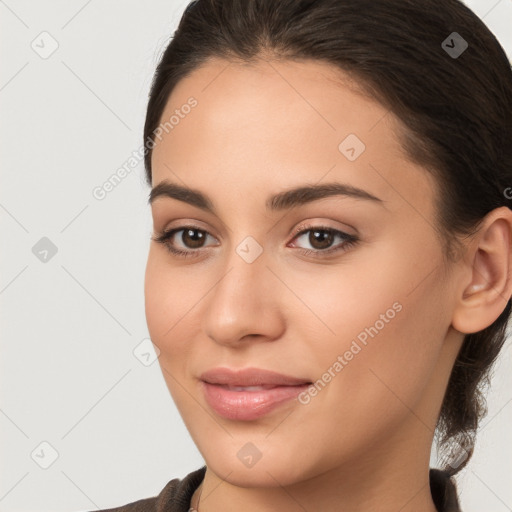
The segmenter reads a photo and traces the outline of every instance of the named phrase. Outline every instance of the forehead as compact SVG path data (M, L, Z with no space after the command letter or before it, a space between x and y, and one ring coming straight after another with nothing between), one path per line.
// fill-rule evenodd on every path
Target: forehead
M388 113L387 109L363 94L361 86L348 74L327 63L311 60L304 61L274 60L245 63L233 62L220 59L212 59L178 82L169 97L161 119L161 124L181 111L193 97L198 103L186 116L180 116L179 130L177 124L169 133L169 142L183 138L192 127L204 143L208 137L217 139L224 135L237 136L237 140L256 141L265 139L266 144L273 140L277 146L284 141L291 142L290 138L298 142L305 138L325 139L326 144L348 132L358 132L361 137L370 130ZM394 124L398 126L397 120L390 116ZM389 134L388 144L393 137Z
M316 183L326 178L350 183L355 186L371 188L371 192L387 201L396 199L398 189L412 200L428 197L433 185L427 172L408 160L401 147L397 135L403 128L397 118L383 106L364 94L357 81L348 74L327 63L312 60L304 61L263 60L249 64L236 63L220 59L212 59L181 80L170 95L161 118L161 124L173 118L172 126L162 132L161 139L157 140L152 156L153 186L161 180L178 176L192 186L204 189L204 184L229 183L252 190L271 188L277 190L306 182ZM190 107L192 97L195 107Z

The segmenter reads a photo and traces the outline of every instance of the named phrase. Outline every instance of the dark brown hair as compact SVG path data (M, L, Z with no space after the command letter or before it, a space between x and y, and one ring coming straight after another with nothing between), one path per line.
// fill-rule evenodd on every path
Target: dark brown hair
M178 82L211 58L218 57L231 62L253 62L262 57L296 61L313 59L333 65L353 77L364 90L393 113L406 127L399 136L406 154L434 176L438 185L436 231L441 235L446 263L456 261L460 238L475 233L483 217L495 208L510 205L505 190L512 185L512 70L506 54L494 36L474 13L458 0L199 0L189 4L157 67L151 86L143 137L150 149L168 97ZM483 391L488 383L491 369L505 340L511 300L506 299L506 306L494 323L482 331L467 335L453 368L440 413L436 433L448 474L454 474L467 464L473 452L478 423L487 412ZM145 155L146 180L151 185L151 148ZM459 49L458 55L449 50Z

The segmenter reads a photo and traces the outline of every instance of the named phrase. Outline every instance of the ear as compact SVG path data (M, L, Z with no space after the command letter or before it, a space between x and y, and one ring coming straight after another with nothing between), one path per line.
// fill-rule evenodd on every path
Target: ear
M455 306L452 321L453 327L460 332L468 334L480 331L492 324L499 316L505 308L512 294L512 210L504 206L493 210L484 218L478 231L473 237L468 247L464 260L466 266L462 274L460 290L457 294L457 302Z

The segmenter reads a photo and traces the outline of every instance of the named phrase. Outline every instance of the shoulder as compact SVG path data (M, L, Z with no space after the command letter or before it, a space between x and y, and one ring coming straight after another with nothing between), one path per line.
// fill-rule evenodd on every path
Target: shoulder
M188 512L192 495L202 481L206 470L206 465L192 472L187 475L182 479L177 478L171 479L157 496L138 500L118 507L98 510L94 512Z

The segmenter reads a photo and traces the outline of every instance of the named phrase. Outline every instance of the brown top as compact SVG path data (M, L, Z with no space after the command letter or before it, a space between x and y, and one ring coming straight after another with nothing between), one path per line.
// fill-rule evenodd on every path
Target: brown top
M201 483L205 475L206 465L192 472L182 479L176 478L168 482L158 496L139 500L116 508L104 509L96 512L189 512L191 497ZM456 485L446 472L436 469L430 469L430 485L434 503L439 512L461 512L457 496Z

